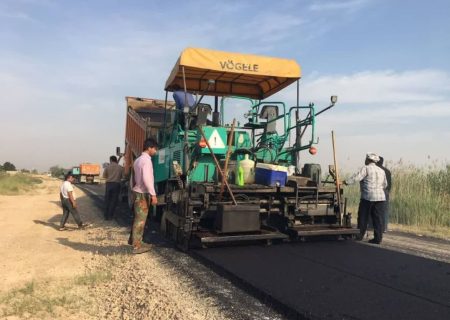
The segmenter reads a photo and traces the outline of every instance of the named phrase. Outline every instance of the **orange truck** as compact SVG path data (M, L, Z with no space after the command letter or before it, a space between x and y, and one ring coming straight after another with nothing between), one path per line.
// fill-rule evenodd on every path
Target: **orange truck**
M101 168L100 164L82 163L77 167L73 167L72 169L72 173L76 179L78 183L99 183L100 179L100 172Z

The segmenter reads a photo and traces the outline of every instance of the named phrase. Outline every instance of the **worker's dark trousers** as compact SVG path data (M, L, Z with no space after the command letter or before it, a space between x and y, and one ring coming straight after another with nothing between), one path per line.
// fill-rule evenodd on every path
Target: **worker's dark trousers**
M358 227L360 230L360 237L363 238L367 230L369 215L372 219L374 228L374 240L379 243L381 243L382 239L384 225L384 221L383 217L385 210L385 201L369 201L361 198L359 205L358 214Z
M61 196L62 197L60 197L63 210L63 214L61 219L60 226L62 228L64 227L66 223L69 216L69 213L71 213L77 225L80 227L82 226L82 222L79 214L76 208L73 207L69 199Z
M388 228L389 218L390 209L389 202L389 193L387 192L385 192L386 198L384 209L383 219L384 227L384 232L386 232Z
M105 199L105 208L104 217L108 220L113 218L115 209L116 208L120 192L120 183L118 182L107 182L106 184Z
M389 216L390 207L389 204L389 193L387 192L385 192L386 199L385 204L383 210L383 231L386 232L388 228ZM373 229L373 224L371 216L369 214L368 223L368 230Z

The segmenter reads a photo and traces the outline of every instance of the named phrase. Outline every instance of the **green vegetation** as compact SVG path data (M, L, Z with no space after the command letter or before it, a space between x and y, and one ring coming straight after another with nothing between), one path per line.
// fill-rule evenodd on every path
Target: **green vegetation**
M29 318L28 317L32 316L39 318L48 318L49 316L55 316L62 307L66 312L83 310L85 312L90 312L93 301L91 295L90 288L98 284L112 280L112 275L109 271L99 270L95 270L77 277L72 280L59 280L53 279L38 282L32 281L20 288L11 290L1 295L0 296L0 317L16 316Z
M110 271L106 270L107 271L96 271L84 274L75 278L75 284L78 285L85 285L89 286L90 285L94 285L97 283L105 282L110 280L112 279L112 275Z
M10 316L15 315L20 317L33 315L34 316L42 316L46 314L54 315L55 309L58 307L63 307L70 310L76 309L82 306L84 300L82 295L66 285L54 286L57 284L48 282L37 284L34 282L29 282L22 288L12 290L0 297L0 304L2 307L0 314L2 316Z
M62 176L64 176L66 170L63 168L62 168L57 165L50 167L50 169L49 170L52 176L58 178Z
M39 184L43 182L40 178L37 178L27 174L19 173L12 175L2 172L0 172L0 195L15 195L22 194L28 191L34 189L35 185Z
M16 171L16 169L15 165L7 161L8 162L6 162L2 165L0 165L0 171Z
M400 163L393 166L388 167L392 173L392 187L390 195L390 222L403 225L422 227L429 229L443 227L447 228L450 227L450 165L440 169L436 167L424 168L420 168L412 166L406 166ZM345 195L348 199L348 209L356 218L360 194L359 187L360 185L356 184L345 188Z

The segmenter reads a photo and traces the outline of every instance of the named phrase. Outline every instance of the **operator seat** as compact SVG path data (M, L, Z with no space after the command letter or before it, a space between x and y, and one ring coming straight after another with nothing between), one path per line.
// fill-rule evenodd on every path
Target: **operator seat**
M207 125L211 125L211 121L207 119L208 115L212 113L212 107L208 104L199 103L195 108L194 114L191 119L190 125L190 129L194 129L195 127Z
M260 118L262 119L266 119L267 121L265 124L264 130L264 134L271 133L276 133L276 121L270 122L272 120L278 117L278 106L274 105L264 105L261 110L260 114Z
M212 107L208 104L204 104L200 103L197 107L197 125L206 125L208 120L207 118L210 113L211 115L212 109Z

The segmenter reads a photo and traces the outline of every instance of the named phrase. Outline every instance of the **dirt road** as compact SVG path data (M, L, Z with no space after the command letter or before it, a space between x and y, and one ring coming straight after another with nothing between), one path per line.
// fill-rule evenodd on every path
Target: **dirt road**
M178 277L176 270L166 268L160 256L156 253L139 256L130 256L130 248L126 244L128 229L120 227L115 223L102 221L100 211L80 189L76 190L80 212L84 221L93 223L92 228L85 230L77 230L73 220L69 219L69 231L57 231L61 213L58 194L59 181L47 179L44 184L31 195L9 196L0 196L0 224L2 228L0 239L1 270L0 275L0 315L5 319L29 318L68 319L218 319L224 318L213 304L217 303L205 297L187 281Z

